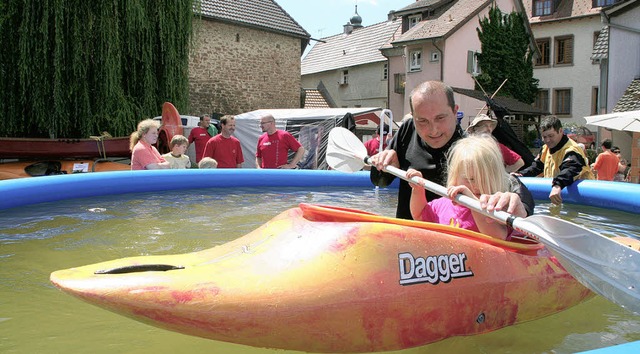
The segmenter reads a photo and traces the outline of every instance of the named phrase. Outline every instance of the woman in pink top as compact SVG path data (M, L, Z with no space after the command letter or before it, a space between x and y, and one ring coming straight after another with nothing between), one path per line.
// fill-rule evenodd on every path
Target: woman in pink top
M132 133L130 139L130 148L132 152L131 161L131 170L160 169L166 169L170 168L170 163L165 160L154 146L158 139L158 133L159 123L152 119L147 119L142 121L138 124L137 131Z
M516 177L508 174L505 169L500 151L494 139L481 136L471 136L459 140L450 148L447 161L447 191L449 198L440 198L427 202L424 189L421 185L411 183L412 191L410 206L412 217L417 220L440 223L479 232L500 239L509 239L511 230L504 224L491 220L482 214L461 205L455 203L450 200L461 194L477 199L484 194L489 195L499 192L508 192L513 184L517 183ZM422 177L420 172L410 168L407 173L407 177Z

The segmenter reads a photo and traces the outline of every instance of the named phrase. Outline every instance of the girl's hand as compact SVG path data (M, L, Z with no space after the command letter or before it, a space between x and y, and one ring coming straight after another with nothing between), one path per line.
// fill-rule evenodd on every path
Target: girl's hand
M455 204L455 198L458 194L462 194L470 197L474 197L474 196L470 189L464 185L461 185L457 186L451 186L447 188L447 194L452 200Z
M423 179L420 171L410 168L407 171L407 177L410 179L414 178L412 177L416 177L419 179ZM411 182L409 184L414 190L417 188L420 190L424 190L424 187L420 184L419 184Z
M410 178L414 177L418 177L422 178L422 176L421 172L412 168L409 168L407 171L407 177Z

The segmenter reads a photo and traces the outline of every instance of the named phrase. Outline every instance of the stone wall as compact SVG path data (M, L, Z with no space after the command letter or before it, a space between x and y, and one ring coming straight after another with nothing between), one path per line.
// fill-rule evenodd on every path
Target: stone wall
M301 61L300 56L301 39L251 28L204 19L194 20L195 38L189 65L190 110L182 114L201 115L206 113L237 114L263 108L296 108L300 106Z

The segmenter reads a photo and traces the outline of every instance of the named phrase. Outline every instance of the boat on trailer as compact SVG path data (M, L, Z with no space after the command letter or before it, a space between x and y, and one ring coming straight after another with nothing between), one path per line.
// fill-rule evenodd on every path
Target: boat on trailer
M0 158L5 159L39 159L68 158L91 159L111 157L130 157L131 153L129 146L129 137L112 137L106 133L102 135L85 139L63 138L54 139L36 138L22 138L0 137Z

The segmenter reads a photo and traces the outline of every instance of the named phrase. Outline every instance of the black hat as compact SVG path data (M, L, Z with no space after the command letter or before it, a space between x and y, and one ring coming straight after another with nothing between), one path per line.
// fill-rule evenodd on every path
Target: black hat
M390 128L388 124L384 124L383 127L383 135L385 135L389 133ZM380 130L380 126L378 126L377 131L378 133Z

